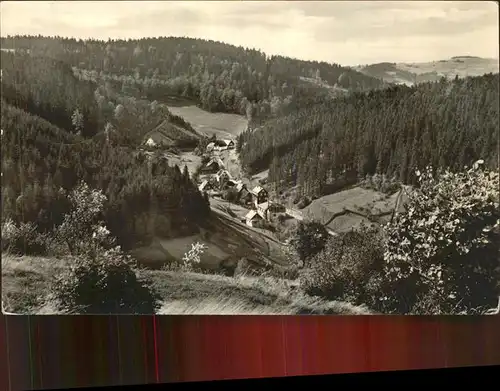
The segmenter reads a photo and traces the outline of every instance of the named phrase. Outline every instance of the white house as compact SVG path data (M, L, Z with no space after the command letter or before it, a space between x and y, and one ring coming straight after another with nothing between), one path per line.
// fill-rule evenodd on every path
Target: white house
M265 203L257 204L257 213L263 218L261 219L267 220L268 216L269 206L269 202L263 202Z
M221 141L223 142L225 147L228 149L233 149L235 148L235 144L233 140L225 139Z
M262 216L260 216L256 210L250 210L245 217L246 223L248 226L252 227L256 224L255 223L262 220Z
M150 138L145 142L145 146L146 145L150 147L152 147L156 146L156 144L152 138Z

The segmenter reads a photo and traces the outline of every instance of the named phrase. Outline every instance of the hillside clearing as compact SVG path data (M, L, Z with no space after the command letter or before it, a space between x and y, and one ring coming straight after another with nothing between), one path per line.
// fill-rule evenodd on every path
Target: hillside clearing
M232 139L246 129L248 121L245 117L237 114L219 113L210 113L194 105L180 106L166 104L172 114L182 117L189 123L191 124L196 131L209 137L214 135L219 139L223 139L227 138Z
M391 210L390 204L393 199L380 192L359 187L349 189L325 196L319 198L313 201L310 205L303 209L303 213L305 217L321 221L324 224L328 223L333 217L333 216L342 212L346 209L364 214L366 214L376 202L379 208L382 206L387 210Z
M241 276L236 278L185 272L137 269L138 278L148 278L162 296L163 304L159 314L209 314L213 315L248 314L319 314L362 315L371 314L366 308L354 306L343 302L327 301L306 295L299 290L295 282L270 278ZM69 260L37 257L16 257L5 254L2 258L2 301L4 310L13 313L46 314L58 314L49 296L49 286L51 278L69 266Z

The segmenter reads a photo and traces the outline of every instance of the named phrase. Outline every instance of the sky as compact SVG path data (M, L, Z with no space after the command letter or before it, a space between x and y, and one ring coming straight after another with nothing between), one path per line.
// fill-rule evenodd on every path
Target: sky
M268 54L278 54L300 59L332 62L344 65L357 65L381 62L423 62L445 59L455 56L468 55L492 58L499 58L498 3L490 1L280 1L102 1L1 1L0 6L0 32L2 36L20 34L60 35L81 38L134 38L164 36L183 36L208 39L261 50Z

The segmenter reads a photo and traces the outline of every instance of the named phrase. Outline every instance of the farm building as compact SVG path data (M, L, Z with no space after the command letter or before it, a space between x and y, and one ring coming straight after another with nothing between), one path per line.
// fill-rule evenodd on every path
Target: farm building
M163 131L161 129L157 128L147 133L144 138L145 142L144 141L145 145L152 146L158 146L160 145L165 146L169 146L174 145L174 140L170 137Z
M245 217L246 225L252 227L259 221L263 220L256 210L250 210Z
M266 202L268 199L268 193L265 189L260 186L256 186L249 192L252 194L254 202L257 205Z
M201 171L205 173L216 173L220 171L221 169L225 169L225 166L223 162L220 158L216 157L214 157L204 166L202 167Z

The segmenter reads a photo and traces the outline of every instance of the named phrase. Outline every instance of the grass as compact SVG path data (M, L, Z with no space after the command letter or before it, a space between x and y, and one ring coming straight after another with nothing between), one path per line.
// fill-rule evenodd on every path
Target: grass
M24 256L20 257L2 254L2 298L3 310L15 313L43 313L50 312L53 305L48 298L50 279L62 271L67 267L69 260L53 258Z
M342 212L345 208L363 214L368 213L361 211L364 209L371 210L374 204L385 198L384 194L376 191L359 187L354 188L342 191L329 195L321 197L315 200L303 210L304 216L319 220L324 223L327 223L335 215ZM352 223L357 225L357 219ZM391 209L389 205L387 209Z
M234 277L186 272L155 270L141 268L137 270L138 278L148 278L161 295L163 303L159 314L210 314L214 315L233 314L249 315L266 314L324 314L355 315L371 314L366 308L353 306L345 302L327 301L306 295L301 291L296 282L268 277L252 277L244 275ZM12 313L37 314L57 314L54 303L50 298L49 293L51 277L64 270L69 260L37 257L16 257L5 254L2 258L2 294L3 310Z
M217 138L223 139L226 138L232 139L246 129L248 121L245 117L237 114L219 113L210 113L194 105L178 106L180 105L168 105L168 109L174 114L184 118L187 122L191 124L196 131L203 133L210 137L215 134Z

